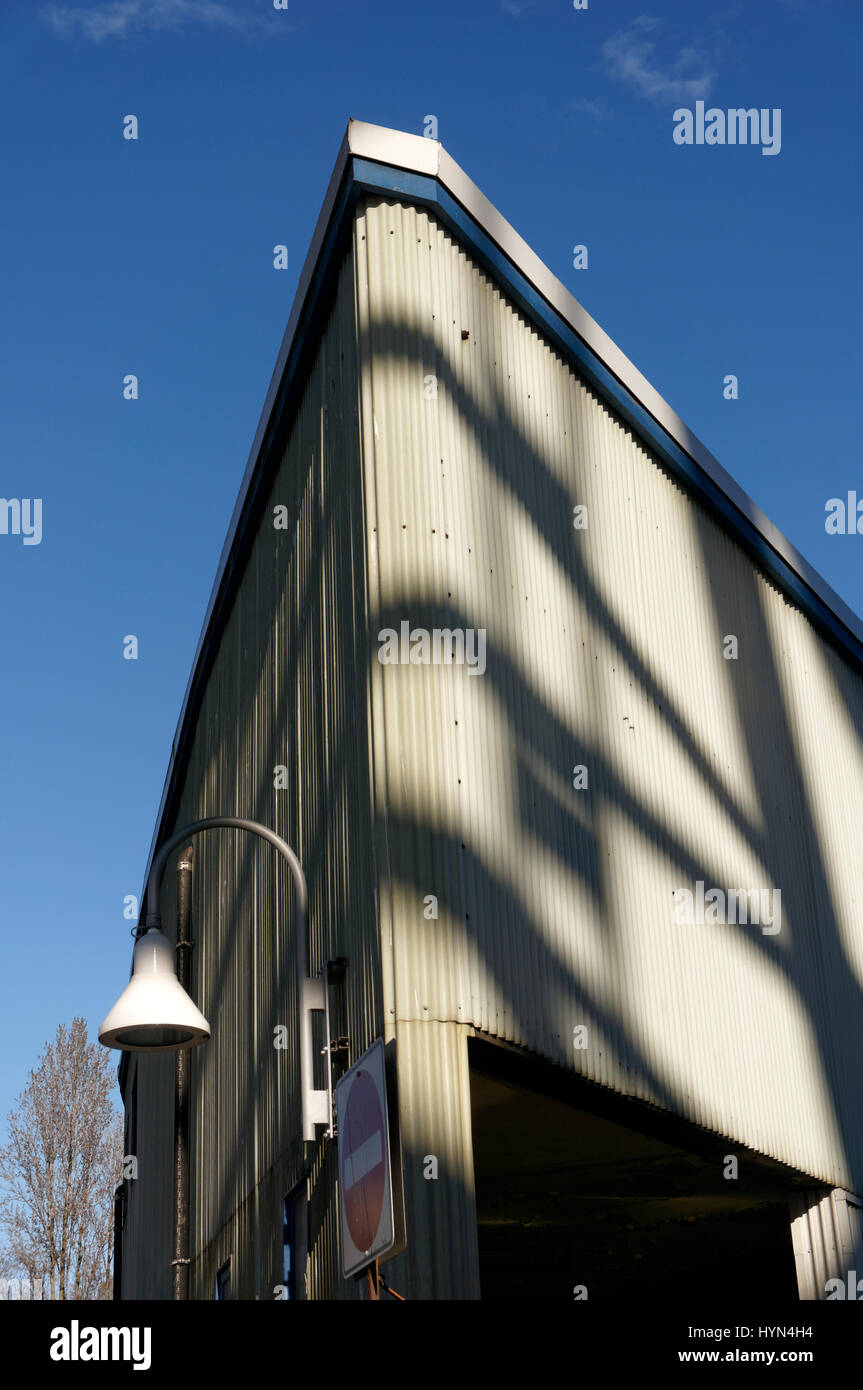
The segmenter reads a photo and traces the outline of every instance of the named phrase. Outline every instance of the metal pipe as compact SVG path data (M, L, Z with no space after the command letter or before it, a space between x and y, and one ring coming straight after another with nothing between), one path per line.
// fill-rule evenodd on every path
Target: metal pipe
M173 1301L188 1301L190 1264L189 1244L189 1051L181 1048L175 1054L174 1139L174 1226ZM191 972L190 954L192 943L189 934L194 850L191 845L182 852L177 868L177 940L176 944L177 978L183 989L188 991Z

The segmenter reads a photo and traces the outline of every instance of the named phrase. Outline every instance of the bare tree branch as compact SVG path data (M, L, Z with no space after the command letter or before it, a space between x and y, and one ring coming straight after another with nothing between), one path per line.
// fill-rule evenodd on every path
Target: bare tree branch
M53 1043L48 1043L8 1119L9 1138L0 1155L0 1227L4 1233L6 1278L47 1279L43 1296L64 1300L92 1300L112 1297L113 1195L122 1173L123 1131L121 1117L110 1102L114 1079L108 1056L94 1044L88 1044L85 1020L76 1017L70 1026L60 1025Z

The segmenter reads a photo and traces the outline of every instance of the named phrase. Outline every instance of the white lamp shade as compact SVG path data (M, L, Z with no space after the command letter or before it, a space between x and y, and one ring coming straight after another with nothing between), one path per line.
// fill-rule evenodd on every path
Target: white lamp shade
M167 1052L191 1047L207 1041L210 1035L209 1024L176 978L172 946L161 930L150 930L137 940L134 951L132 979L99 1029L99 1040L105 1046L126 1051Z

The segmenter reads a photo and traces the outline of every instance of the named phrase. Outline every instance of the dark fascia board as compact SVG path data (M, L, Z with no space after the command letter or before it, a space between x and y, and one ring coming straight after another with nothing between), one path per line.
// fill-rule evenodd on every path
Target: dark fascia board
M863 671L863 623L777 529L440 145L427 138L351 120L339 151L310 246L226 536L178 722L148 860L145 888L154 852L164 836L176 791L174 783L197 702L220 636L219 617L227 612L246 554L251 526L277 450L274 446L284 431L325 301L330 270L349 233L349 215L362 195L376 194L430 207L490 272L505 291L543 330L614 409L726 527L852 663Z

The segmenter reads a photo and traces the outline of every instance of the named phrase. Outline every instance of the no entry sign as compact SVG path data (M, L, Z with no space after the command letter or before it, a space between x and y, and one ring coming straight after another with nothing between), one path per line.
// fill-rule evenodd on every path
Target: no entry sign
M395 1242L394 1211L384 1045L379 1038L339 1082L336 1088L338 1131L339 1183L342 1223L342 1269L345 1276L350 1276L391 1251Z

